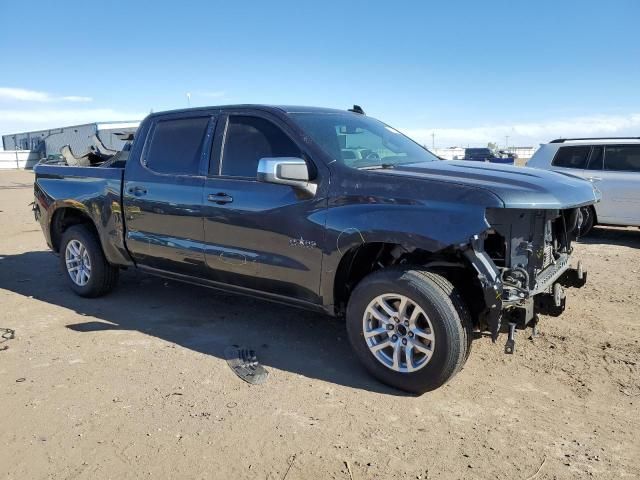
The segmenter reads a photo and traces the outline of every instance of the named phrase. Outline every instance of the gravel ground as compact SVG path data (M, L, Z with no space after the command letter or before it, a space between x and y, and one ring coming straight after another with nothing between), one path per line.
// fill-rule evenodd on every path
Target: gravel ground
M567 312L559 318L542 318L540 338L529 339L529 332L519 332L515 355L503 355L504 334L495 345L484 335L474 340L468 365L445 388L415 398L383 386L367 375L351 353L342 323L319 315L150 277L130 270L123 273L119 286L110 296L92 300L75 297L65 285L56 257L49 252L28 205L32 200L32 172L0 172L0 327L15 329L15 338L0 344L0 375L0 475L11 479L66 478L260 478L265 479L466 478L529 479L640 478L640 229L599 229L575 249L590 270L587 287L569 292ZM225 364L223 349L234 342L254 347L270 374L266 383L255 387L239 380Z

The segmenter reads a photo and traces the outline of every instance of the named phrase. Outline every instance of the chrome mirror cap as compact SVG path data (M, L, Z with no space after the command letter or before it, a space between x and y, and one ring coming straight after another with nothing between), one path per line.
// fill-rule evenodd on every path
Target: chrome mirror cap
M311 182L308 165L303 159L294 157L272 157L259 159L257 174L257 180L262 182L288 185L292 187L306 192L312 195L316 194L317 185Z

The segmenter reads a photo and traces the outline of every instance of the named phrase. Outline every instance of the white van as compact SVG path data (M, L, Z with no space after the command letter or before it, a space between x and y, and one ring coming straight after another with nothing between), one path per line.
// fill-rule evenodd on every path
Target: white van
M541 146L527 163L528 167L547 169L579 176L594 183L603 195L600 203L581 209L581 232L583 236L596 224L602 224L626 226L640 226L640 137L621 138L596 138L558 139Z

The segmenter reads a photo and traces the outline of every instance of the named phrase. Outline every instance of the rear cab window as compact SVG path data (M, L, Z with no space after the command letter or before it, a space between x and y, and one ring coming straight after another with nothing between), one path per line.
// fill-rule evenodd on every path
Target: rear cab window
M144 165L149 169L157 173L179 175L198 175L203 144L210 118L205 116L200 117L159 120L154 128L149 146L144 156Z
M559 148L554 157L552 162L552 166L567 168L580 169L586 168L588 158L591 150L591 146L564 146Z

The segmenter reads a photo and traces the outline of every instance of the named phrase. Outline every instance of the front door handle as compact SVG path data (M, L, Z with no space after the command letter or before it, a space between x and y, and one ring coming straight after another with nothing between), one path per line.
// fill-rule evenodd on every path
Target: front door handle
M142 186L137 186L133 187L129 187L128 192L128 193L132 194L136 196L142 196L147 194L147 189Z
M208 197L208 201L210 202L214 202L221 205L233 202L233 197L226 194L227 193L220 192L219 193L213 194L209 194Z
M590 176L588 178L589 181L594 182L601 181L602 179L602 177Z

